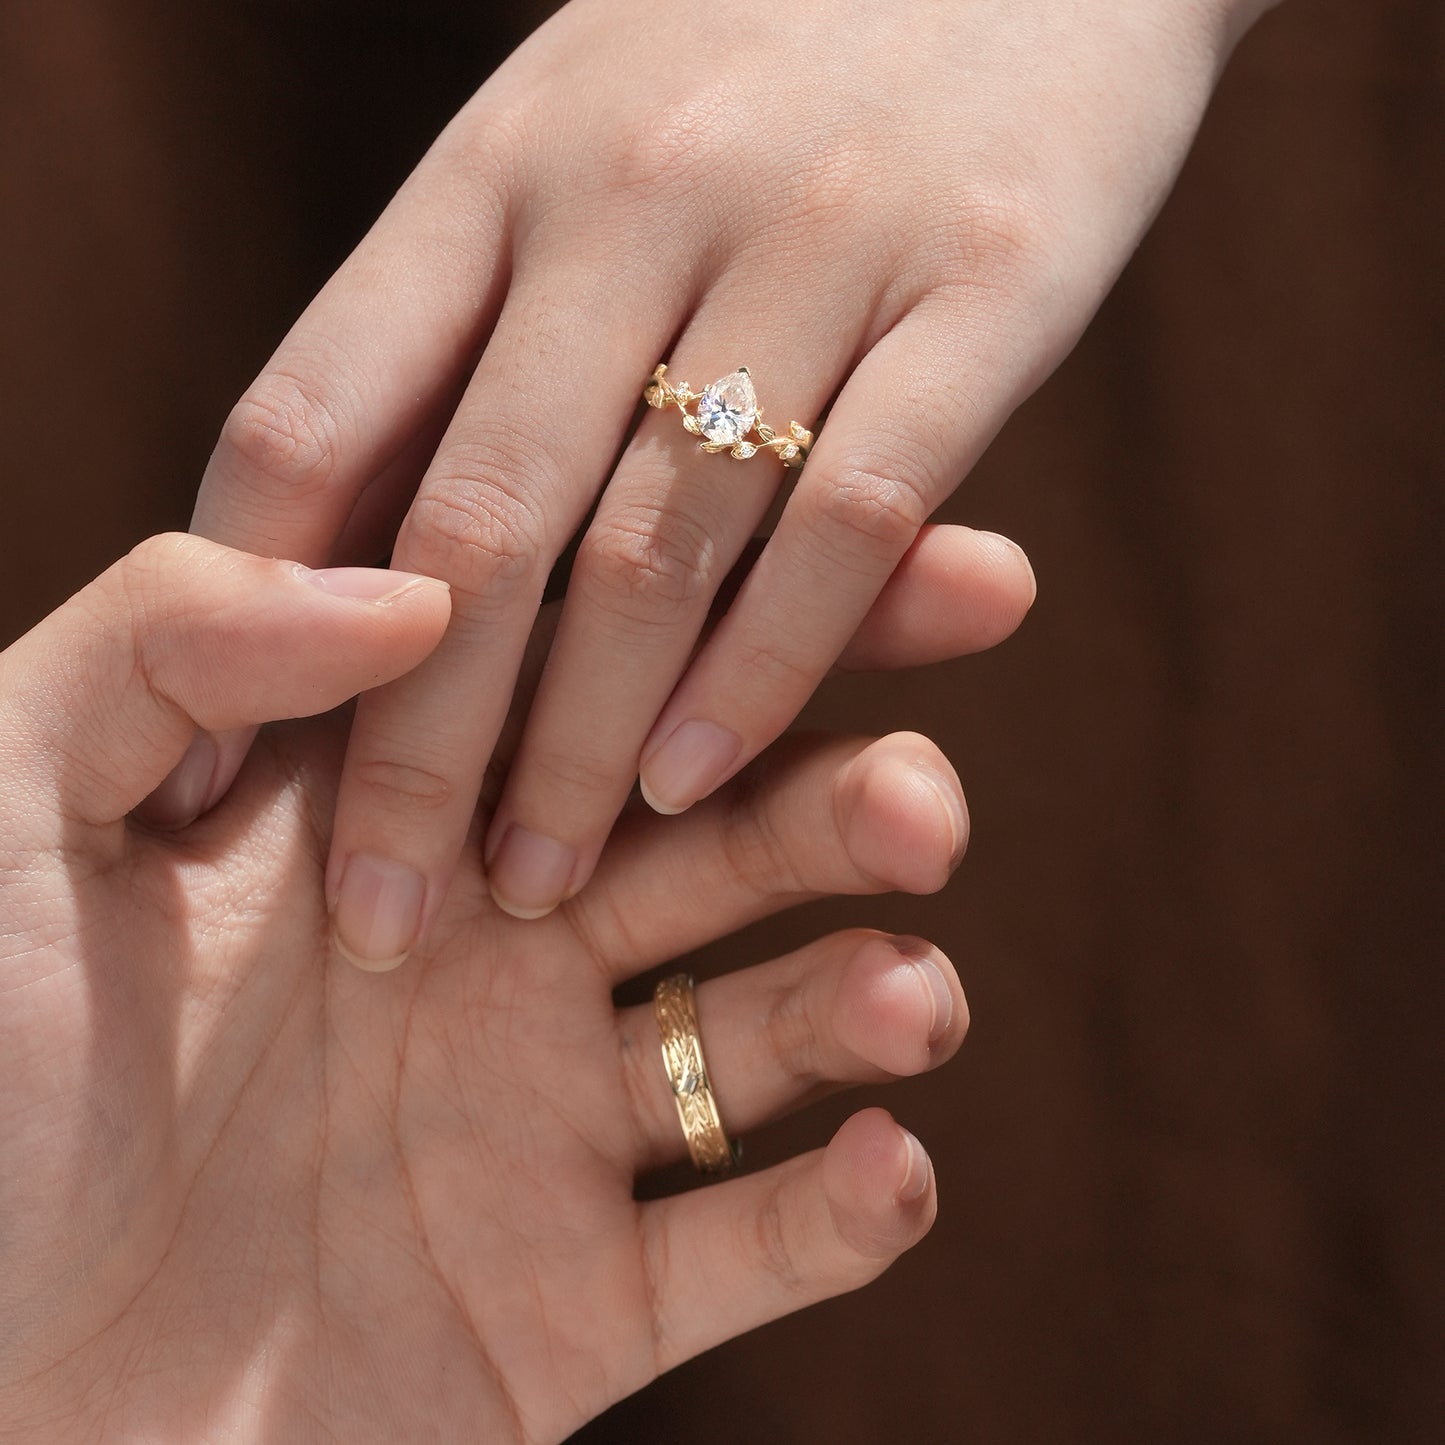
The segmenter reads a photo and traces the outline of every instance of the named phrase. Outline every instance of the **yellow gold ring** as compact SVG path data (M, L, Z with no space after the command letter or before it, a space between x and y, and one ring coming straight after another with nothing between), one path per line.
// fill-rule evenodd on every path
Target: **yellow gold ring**
M701 450L711 453L726 451L734 458L746 459L763 450L771 450L787 467L802 468L813 442L813 433L794 420L783 435L763 421L751 375L746 367L740 367L696 393L685 382L674 385L665 380L666 364L659 364L643 390L647 405L660 409L675 405L682 414L684 429L699 437ZM696 402L695 412L687 409Z
M686 973L672 976L658 983L654 995L654 1009L660 1036L662 1054L687 1146L695 1167L701 1172L718 1173L732 1169L740 1158L740 1146L728 1140L707 1075L697 1017L693 979Z

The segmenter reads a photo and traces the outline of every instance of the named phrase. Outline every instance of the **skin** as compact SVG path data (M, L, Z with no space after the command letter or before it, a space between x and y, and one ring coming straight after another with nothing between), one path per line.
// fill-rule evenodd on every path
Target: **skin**
M183 829L163 831L133 814L195 738L323 712L366 687L406 675L437 647L451 616L447 588L428 579L359 569L317 574L183 536L147 542L0 657L0 1439L419 1439L554 1440L687 1356L782 1313L865 1283L926 1232L937 1203L923 1147L878 1108L855 1114L823 1149L778 1167L645 1204L634 1201L635 1177L684 1153L650 1008L615 1008L614 985L776 909L822 894L937 889L961 858L968 824L956 775L930 742L910 733L882 740L790 739L706 803L675 819L631 805L589 886L542 922L522 923L495 907L478 866L484 812L466 840L466 862L427 943L405 971L365 974L332 955L322 869L347 720L335 714L265 729L225 802ZM956 1051L968 1017L954 968L928 943L855 930L699 985L698 1007L717 1095L736 1134L845 1082L920 1073Z
M588 516L555 645L483 851L493 897L518 917L540 916L585 885L636 778L657 810L679 812L709 794L782 732L848 644L936 507L952 492L1004 420L1069 350L1166 195L1231 47L1264 5L1216 0L1019 0L857 5L850 0L724 0L681 18L638 0L574 0L515 52L449 126L360 247L315 300L229 418L204 482L194 527L232 546L319 563L394 540L393 565L452 583L452 624L426 664L363 700L345 761L327 882L339 943L367 961L406 954L439 916L552 564ZM779 461L700 455L674 411L634 419L642 382L660 359L697 388L746 363L771 424L827 420L731 610L700 650L696 644L716 591L785 483ZM368 889L385 874L404 903L381 935L369 926ZM222 743L218 791L245 749L233 738Z

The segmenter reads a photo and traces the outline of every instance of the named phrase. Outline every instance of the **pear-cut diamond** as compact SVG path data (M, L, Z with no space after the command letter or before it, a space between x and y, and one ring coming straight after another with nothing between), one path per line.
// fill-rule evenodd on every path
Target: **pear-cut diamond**
M740 441L753 426L757 415L757 400L752 380L745 368L740 368L705 388L698 402L697 417L703 436L710 442L729 447Z

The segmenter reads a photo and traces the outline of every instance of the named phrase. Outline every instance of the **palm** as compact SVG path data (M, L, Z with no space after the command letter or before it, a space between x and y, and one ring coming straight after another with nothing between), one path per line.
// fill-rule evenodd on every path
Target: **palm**
M24 878L43 926L20 944L9 971L33 967L8 1017L7 1090L25 1127L5 1131L2 1176L28 1182L12 1201L18 1256L51 1263L16 1275L19 1302L65 1323L30 1340L36 1378L117 1382L140 1351L148 1352L147 1378L173 1382L152 1406L138 1393L126 1408L189 1437L263 1417L266 1438L288 1438L316 1418L346 1438L555 1438L697 1349L740 1328L725 1315L698 1333L682 1323L699 1282L667 1282L671 1216L652 1217L632 1196L636 1171L682 1149L658 1056L637 1014L614 1009L614 982L815 887L877 888L838 841L805 864L786 856L805 843L753 825L736 802L674 820L638 817L626 823L594 885L548 920L520 924L492 906L474 853L465 858L428 952L393 975L366 975L330 960L321 874L340 741L333 726L309 722L269 733L227 804L178 839L150 837L123 823L83 859L61 848ZM666 907L684 877L707 874L718 900L706 919ZM743 1185L754 1202L785 1187L760 1175ZM767 858L738 847L739 835L775 837ZM880 825L925 834L938 823L912 815ZM810 788L806 758L775 790ZM764 1085L758 1100L738 1099L742 1116L777 1106ZM804 1302L786 1289L759 1317ZM718 1038L739 1063L748 1046Z

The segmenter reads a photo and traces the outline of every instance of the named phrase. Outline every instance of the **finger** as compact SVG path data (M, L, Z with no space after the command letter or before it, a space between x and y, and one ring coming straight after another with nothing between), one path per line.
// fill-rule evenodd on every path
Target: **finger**
M395 536L395 526L381 538L377 532L402 515L427 457L458 393L458 376L468 371L497 314L505 286L506 165L502 145L484 127L467 142L466 174L473 191L464 205L456 203L460 122L441 137L361 243L311 303L228 416L202 479L189 530L242 551L297 559L314 566L383 557ZM246 756L255 732L244 731L197 741L202 758L189 758L147 804L147 816L158 826L181 826L195 816L196 786L208 758L215 757L204 808L224 797Z
M589 886L564 906L573 925L612 981L640 972L795 903L823 895L937 891L948 880L967 846L968 819L958 778L935 744L917 734L899 733L880 740L789 738L717 798L677 819L658 819L643 808L630 809L615 832Z
M786 957L706 981L696 989L697 1014L705 1048L708 1080L729 1135L743 1134L800 1105L849 1084L885 1081L930 1070L954 1054L966 1033L968 1010L952 963L923 940L856 930L822 939ZM651 1004L627 1009L619 1015L621 1057L637 1121L639 1169L648 1169L684 1157L687 1151L660 1048L656 1018Z
M435 419L413 436L372 485L365 487L328 556L332 565L384 566L411 496L444 431L443 422ZM148 823L161 828L182 828L224 798L243 764L255 735L255 728L222 734L198 736L178 767L138 809ZM204 783L204 795L196 791Z
M554 648L487 841L487 876L497 904L520 918L540 917L584 884L637 775L640 746L687 664L718 588L766 512L784 476L784 466L767 450L744 461L701 451L674 408L649 411L615 471L578 551ZM786 407L786 415L811 415L824 404L860 338L863 323L853 291L842 286L832 306L803 305L797 288L741 270L718 281L673 352L668 379L698 391L746 363L762 404Z
M620 446L637 402L636 384L671 317L618 280L600 275L592 260L551 263L544 252L515 283L495 332L398 537L394 566L446 579L453 587L453 613L447 636L425 665L396 685L367 696L357 710L344 767L327 879L335 939L342 953L366 967L394 966L410 952L439 907L476 807L485 765L498 738L551 565L582 519ZM407 904L383 929L366 899L378 876Z
M957 525L926 526L838 661L839 671L887 670L939 662L993 646L1016 630L1037 592L1033 572L1023 551L1011 540ZM555 602L543 606L529 639L508 715L490 762L481 797L483 813L494 812L555 635L562 604ZM749 543L714 599L708 626L721 617L761 549L761 539Z
M927 525L899 563L839 657L837 667L845 672L902 669L946 660L991 648L1014 633L1033 604L1037 590L1033 571L1023 550L1008 538L958 525Z
M901 561L835 664L836 671L853 672L901 669L945 661L993 647L1017 631L1037 596L1037 582L1026 554L1012 539L955 524L928 524ZM763 549L765 538L754 537L746 544L739 559L718 590L699 640L705 641L730 606Z
M7 651L0 672L0 728L29 770L48 778L62 815L96 827L118 821L147 796L182 758L200 728L212 732L327 711L363 689L413 668L441 637L448 613L446 587L432 579L367 569L309 571L300 565L237 553L195 537L174 535L149 539Z
M839 671L902 669L946 660L994 646L1016 630L1037 592L1026 556L1013 542L990 533L952 525L925 527L838 660ZM203 796L196 793L203 776L188 755L157 791L141 805L146 821L160 827L183 827L223 798L242 763L255 731L248 730L213 737L217 760ZM514 757L560 614L560 603L543 607L530 638L510 710L493 756L495 787L481 789L485 811L495 810L510 761ZM714 601L710 622L718 618L761 548L748 547ZM373 545L358 544L341 558L358 561L378 555L382 532L372 528ZM211 745L200 738L194 746L203 751Z
M976 371L977 355L961 363L957 328L935 319L936 308L919 307L879 342L851 376L821 433L776 531L729 614L682 680L643 747L640 770L644 794L660 812L678 812L705 795L783 731L835 662L933 510L968 468L1024 387L1018 378Z
M662 1371L768 1321L868 1283L926 1234L936 1214L936 1191L931 1163L921 1144L881 1109L868 1109L847 1120L827 1147L772 1169L647 1204L641 1212L645 1260L654 1291L658 1370Z

